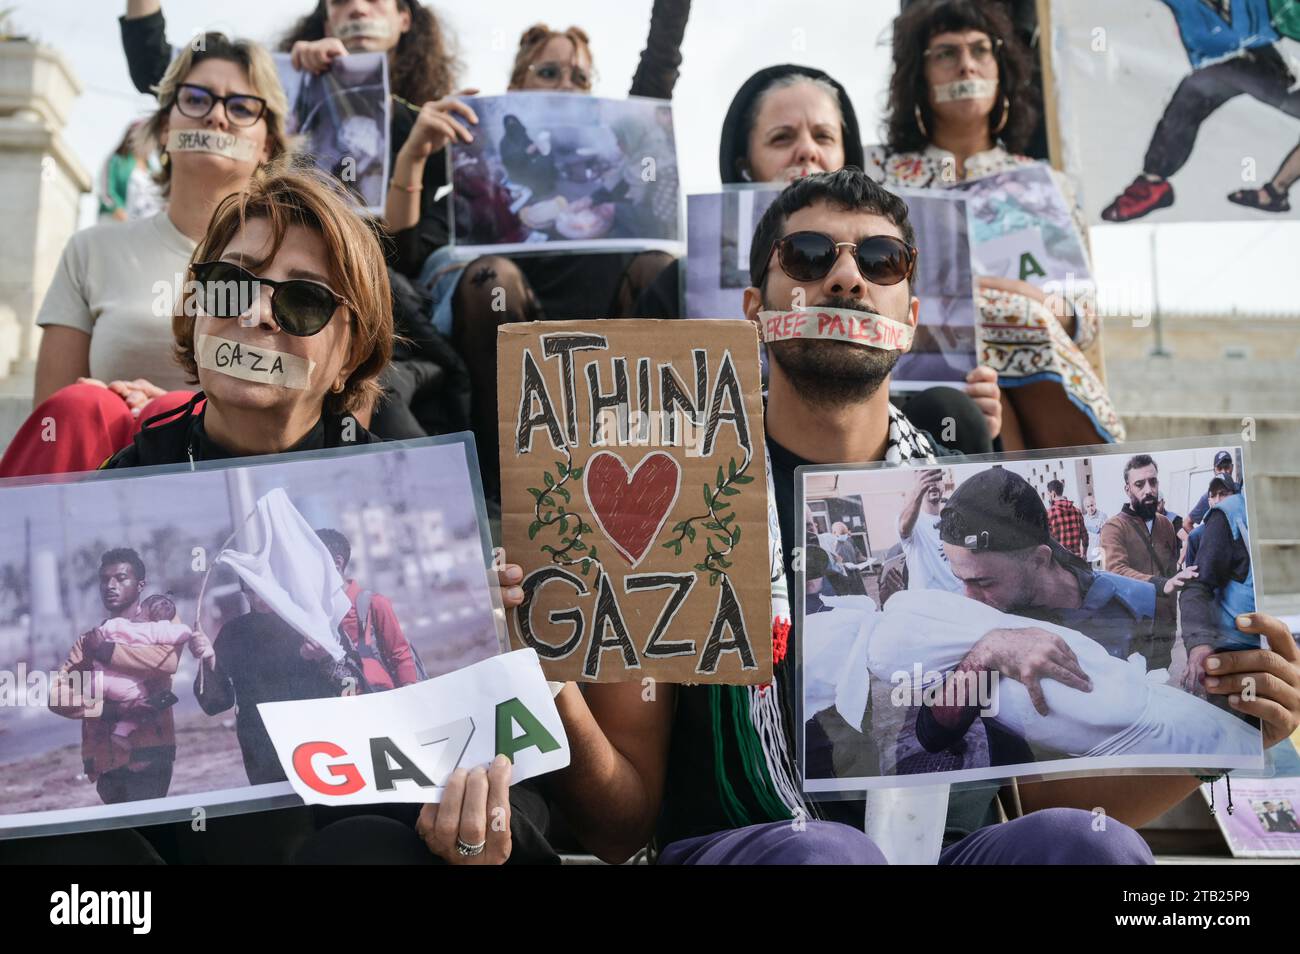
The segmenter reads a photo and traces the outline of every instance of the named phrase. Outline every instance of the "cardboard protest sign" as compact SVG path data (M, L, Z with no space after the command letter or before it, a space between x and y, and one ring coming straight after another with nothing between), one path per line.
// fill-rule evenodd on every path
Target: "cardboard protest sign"
M810 542L795 574L800 724L799 754L805 793L818 794L1111 770L1261 768L1265 759L1259 722L1205 691L1201 661L1208 653L1257 649L1261 638L1239 632L1232 621L1256 608L1248 500L1254 491L1249 471L1233 491L1222 485L1204 519L1183 546L1172 520L1191 511L1215 478L1214 461L1224 451L1240 462L1241 446L1191 438L1176 445L1107 445L1066 454L1040 452L910 467L818 465L796 471L796 502ZM1158 590L1152 579L1179 579L1179 595ZM1240 561L1229 571L1212 562L1227 551ZM1154 510L1163 497L1168 516Z
M546 92L516 92L498 96L480 96L467 99L478 117L473 143L454 142L448 151L453 189L453 245L471 247L478 252L538 252L559 249L661 249L680 254L680 193L671 102L637 96L620 100Z
M329 69L319 74L293 69L290 54L278 53L273 55L282 85L289 99L288 134L305 138L303 151L322 170L346 185L370 213L383 214L389 176L391 109L396 108L390 100L387 56L382 53L353 53L333 60Z
M962 193L968 198L972 256L978 274L1022 280L1041 288L1048 286L1072 296L1074 289L1090 289L1092 285L1087 255L1070 207L1046 164L1032 164L952 186L952 190Z
M609 682L649 677L672 682L762 684L771 678L771 607L766 466L756 328L742 321L607 321L511 323L501 327L498 342L503 544L510 560L523 566L525 601L508 617L512 644L536 649L549 678Z
M211 815L297 803L258 712L259 702L381 695L504 653L507 643L472 438L455 436L136 471L112 470L42 482L26 479L0 482L0 577L13 583L0 596L0 839L189 818L196 807Z
M260 704L258 708L287 778L305 803L334 805L440 801L448 779L455 768L485 766L498 754L505 754L513 761L512 784L569 765L569 750L562 722L534 650L520 650L485 660L460 670L386 693Z
M916 235L918 253L912 291L921 301L919 321L909 352L901 357L890 379L895 390L917 390L938 384L961 382L976 364L975 303L966 197L955 193L902 192ZM728 185L719 193L690 195L687 199L687 228L689 255L684 261L683 315L692 318L743 318L743 289L748 286L751 242L759 220L783 187L776 184Z

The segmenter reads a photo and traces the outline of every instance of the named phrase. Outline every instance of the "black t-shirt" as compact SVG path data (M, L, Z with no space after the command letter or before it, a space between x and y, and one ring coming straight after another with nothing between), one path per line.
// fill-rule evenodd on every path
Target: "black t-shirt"
M758 823L771 820L752 793L727 711L728 687L680 686L673 729L663 809L657 834L660 844L737 827L737 823ZM788 580L793 581L793 549L802 544L802 526L795 511L795 468L811 464L768 438L767 442ZM952 787L943 844L951 844L975 830L998 821L994 801L997 783L969 783ZM794 726L797 687L793 675L798 635L797 620L790 630L787 657L774 673L789 729ZM839 821L861 830L865 819L865 802L855 799L814 803L814 812L827 820ZM719 754L734 796L749 818L733 821L720 798L714 765ZM869 750L871 741L841 720L841 726L832 728L835 744L851 754L854 749ZM787 730L787 745L795 752L792 734ZM724 727L719 738L715 721ZM936 445L941 455L947 450Z

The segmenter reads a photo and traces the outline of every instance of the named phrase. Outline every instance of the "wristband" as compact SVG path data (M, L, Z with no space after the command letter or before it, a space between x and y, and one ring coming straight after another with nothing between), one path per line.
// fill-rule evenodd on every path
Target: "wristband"
M423 184L407 185L399 184L395 179L390 181L390 189L396 189L411 194L420 192L423 188Z

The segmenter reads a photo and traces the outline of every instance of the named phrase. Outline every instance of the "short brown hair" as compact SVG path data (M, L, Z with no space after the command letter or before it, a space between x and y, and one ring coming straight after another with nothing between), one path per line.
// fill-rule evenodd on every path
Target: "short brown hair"
M289 110L288 100L269 52L254 41L229 38L221 32L208 32L196 38L175 57L154 90L159 106L141 125L136 133L149 145L165 151L166 143L161 136L162 128L175 102L179 88L198 64L209 59L228 61L240 66L247 74L254 94L267 101L263 118L266 124L272 162L294 149L287 131L286 122ZM163 188L164 196L170 190L171 164L165 161L156 179Z
M250 218L267 220L272 234L272 247L264 261L248 263L255 270L277 256L289 227L300 224L321 234L327 250L327 269L333 289L348 301L345 306L353 321L350 359L358 361L340 393L326 394L323 410L336 414L358 411L380 395L377 378L392 356L394 331L390 285L382 249L372 227L355 212L346 193L333 179L313 169L272 169L254 175L246 191L228 196L215 210L205 235L193 252L185 286L173 315L174 355L193 383L199 383L194 346L194 327L198 311L192 265L218 259Z
M568 39L574 44L575 49L585 51L589 62L593 62L588 34L578 26L571 26L564 31L553 30L545 23L538 23L528 28L521 36L510 78L508 88L515 89L522 87L530 67L551 39L561 36Z

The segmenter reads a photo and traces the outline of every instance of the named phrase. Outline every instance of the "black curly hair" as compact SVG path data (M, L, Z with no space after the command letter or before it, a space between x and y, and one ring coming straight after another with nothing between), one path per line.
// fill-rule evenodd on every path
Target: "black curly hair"
M910 4L894 23L893 48L894 68L890 83L885 123L885 141L892 152L911 152L923 150L930 143L917 124L915 112L919 105L927 129L933 129L933 117L930 109L924 54L933 36L947 32L982 31L992 39L1001 41L996 50L1001 95L989 118L991 132L1003 122L1004 113L1003 98L1009 105L1005 126L997 135L1011 152L1023 152L1038 122L1039 106L1031 86L1033 73L1032 55L1002 8L990 0L922 0Z
M396 0L400 9L411 14L411 27L400 39L395 50L390 73L390 87L395 94L417 105L442 98L453 91L460 64L452 48L449 36L434 12L416 0ZM328 0L319 0L314 11L298 20L280 44L280 51L289 52L296 41L314 41L325 37Z

